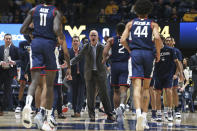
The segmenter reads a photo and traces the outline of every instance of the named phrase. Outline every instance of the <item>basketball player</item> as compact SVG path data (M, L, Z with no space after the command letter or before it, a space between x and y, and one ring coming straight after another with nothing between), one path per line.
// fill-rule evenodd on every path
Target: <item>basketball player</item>
M28 90L28 94L26 100L26 104L23 110L22 117L22 122L25 127L30 128L32 125L31 117L30 116L31 109L31 105L33 98L34 93L35 95L35 90L37 86L40 76L41 69L45 69L46 75L46 79L47 87L46 91L43 91L45 97L46 105L46 112L47 118L42 127L42 130L53 130L54 126L51 121L51 117L53 100L53 91L54 81L57 69L56 58L54 52L56 46L57 40L58 38L59 43L63 45L63 49L65 52L66 58L65 58L67 63L70 63L68 50L65 42L65 38L62 31L62 22L61 24L62 18L60 12L57 10L55 6L50 5L52 1L50 0L44 0L44 4L42 4L38 5L30 10L21 28L20 32L23 34L28 34L32 33L34 37L31 44L30 63L32 82ZM68 65L67 75L69 79L70 77L71 79L71 74L70 65ZM34 29L29 28L29 25L32 21L34 25ZM49 96L51 97L46 97Z
M156 97L155 82L154 77L155 77L153 72L153 77L150 84L150 90L151 104L152 112L152 116L151 120L154 121L158 120L157 119L157 114L156 116L157 111L156 106ZM161 34L160 37L163 42L165 39Z
M173 77L174 81L173 82L173 86L172 90L173 96L173 103L175 111L175 117L176 119L180 119L181 117L181 113L180 113L178 105L179 105L179 101L178 90L177 92L178 88L180 88L178 85L178 79L180 75L179 72L177 73L178 70L175 69L177 69L175 64L174 69L174 73L175 75ZM182 69L183 70L182 60L183 60L181 51L173 46L175 46L175 41L173 37L171 37L171 39L168 45L169 46L174 48L176 52L176 54Z
M144 128L148 129L149 127L147 124L147 118L146 120L147 115L150 96L149 95L149 89L154 60L155 58L154 51L156 47L156 62L159 62L160 58L160 48L162 47L162 43L158 32L159 28L158 24L147 18L153 7L152 3L148 0L138 0L135 4L135 12L137 13L138 17L138 18L131 20L133 21L128 22L121 38L121 39L120 43L127 49L130 54L131 58L132 74L132 82L134 90L133 93L134 102L136 110L137 117L136 130L144 130ZM131 35L132 41L128 45L126 40L129 36L130 33ZM142 79L143 81L143 92L141 95ZM154 36L154 38L155 44L152 40L152 36ZM141 108L143 111L143 113L141 113ZM140 102L142 101L143 103Z
M30 45L31 39L29 35L24 35L24 36L26 40L19 43L19 47L20 59L21 60L20 65L21 69L20 67L20 85L18 99L18 105L16 109L15 108L15 113L20 113L22 108L22 104L23 102L22 100L26 83L31 81L31 76L29 66L29 59Z
M161 106L161 94L163 89L165 90L166 100L168 107L168 120L169 122L173 121L172 110L173 101L172 88L173 84L174 68L174 64L175 62L178 71L181 72L182 72L182 68L180 63L177 58L176 53L176 51L172 48L166 45L165 44L161 50L161 54L160 55L161 57L159 62L155 64L154 75L155 86L156 94L156 99L157 117L157 121L160 122L162 121ZM183 75L180 75L180 79L183 80Z
M105 62L108 56L108 53L111 48L112 53L110 57L111 63L111 86L114 87L114 98L113 96L114 101L115 111L117 116L117 120L121 120L121 117L122 119L125 108L125 103L127 99L127 90L129 87L128 83L127 85L128 75L128 60L130 56L129 55L128 51L124 48L120 42L120 39L123 32L125 28L125 24L121 23L118 23L116 29L117 35L108 39L105 47L103 53L103 63Z

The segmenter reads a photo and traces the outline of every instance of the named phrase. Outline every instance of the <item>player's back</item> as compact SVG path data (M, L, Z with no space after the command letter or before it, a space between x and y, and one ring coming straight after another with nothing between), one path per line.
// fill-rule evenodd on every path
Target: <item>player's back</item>
M34 37L41 37L43 38L56 40L56 36L53 30L53 23L55 14L55 10L56 10L55 6L49 5L45 5L41 4L36 6L34 11L33 14L33 19L34 29L33 33Z
M149 50L153 50L155 46L154 45L153 41L152 40L152 28L151 26L152 20L148 19L143 19L135 18L134 20L133 18L132 26L130 30L132 40L130 44L129 45L129 46L131 50L134 49L140 49Z
M115 62L128 62L129 56L130 56L128 52L123 46L120 42L120 38L122 37L118 36L114 36L113 38L112 53L110 57L110 59L112 63Z

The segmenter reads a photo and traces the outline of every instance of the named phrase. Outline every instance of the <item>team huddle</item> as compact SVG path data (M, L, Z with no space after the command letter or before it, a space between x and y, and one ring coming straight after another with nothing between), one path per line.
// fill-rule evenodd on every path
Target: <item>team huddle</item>
M133 91L133 98L137 119L136 130L140 130L149 129L147 114L150 100L151 100L152 112L152 119L159 122L162 122L161 96L163 92L164 106L164 115L166 120L173 121L173 109L175 109L175 115L177 119L181 118L178 106L179 101L177 92L178 84L184 82L182 60L182 56L180 51L174 47L175 42L172 37L163 38L159 32L159 25L150 19L147 18L152 9L152 3L148 0L138 0L135 4L135 12L139 16L126 24L118 23L116 29L117 35L108 39L105 46L99 44L96 40L98 36L98 32L93 29L90 33L90 43L84 46L80 52L74 58L70 60L69 54L64 35L62 31L62 17L60 12L55 7L50 5L50 0L45 0L45 4L38 5L30 10L21 28L20 32L23 34L32 36L31 39L30 57L31 83L28 89L25 106L22 112L22 124L29 129L32 125L31 114L31 106L34 94L38 102L37 106L39 110L34 119L34 121L39 129L46 130L55 130L57 126L52 109L53 101L53 88L54 82L58 80L56 71L60 71L62 66L66 63L67 67L66 74L66 80L72 80L71 71L71 66L75 65L84 55L86 60L85 68L88 68L90 63L91 65L90 74L96 76L96 78L105 80L105 74L106 62L110 60L111 74L111 85L114 90L113 102L114 102L114 115L105 88L100 87L99 95L104 106L105 112L107 115L107 119L114 121L124 119L125 105L127 101L127 91L130 86L127 79L131 79ZM91 120L95 120L94 103L94 96L87 92L87 103L89 116ZM55 55L55 49L59 50L58 47L61 47L63 59L60 63L57 60L58 51L57 50ZM41 91L39 96L36 91L41 82L46 84L46 89ZM85 76L87 90L93 91L89 88L91 78ZM93 55L93 62L87 63L87 59L91 58L87 54L90 50ZM96 81L96 85L104 86L106 85L99 84L100 80L92 80ZM43 79L41 74L45 74L47 80L41 80ZM98 56L98 50L101 50L101 57ZM103 69L104 72L96 72ZM99 73L104 75L100 78Z

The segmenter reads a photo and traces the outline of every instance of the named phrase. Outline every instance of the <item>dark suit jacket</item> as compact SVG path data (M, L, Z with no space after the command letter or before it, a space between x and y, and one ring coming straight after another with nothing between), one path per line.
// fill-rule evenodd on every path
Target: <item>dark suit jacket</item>
M84 58L82 58L79 62L79 68L80 74L82 77L83 79L84 77ZM78 76L77 75L77 64L76 64L72 66L71 67L71 73L72 77ZM69 51L70 56L70 60L71 59L75 57L75 53L72 47ZM82 49L83 48L79 48L79 53Z
M84 76L86 80L90 80L92 76L93 62L93 54L91 44L86 44L76 57L75 56L72 60L71 58L71 65L74 65L75 64L83 58L85 58L85 59ZM102 55L104 47L101 43L99 43L97 44L96 55L96 64L99 77L104 78L104 79L107 78L106 69L106 65L104 64L102 64Z
M197 55L192 55L189 62L190 69L192 70L192 78L193 80L197 80Z
M9 56L12 58L10 59L16 62L16 64L15 66L14 66L10 68L11 72L11 74L8 74L12 76L16 75L17 72L16 67L16 66L17 65L21 63L20 62L19 51L17 47L13 45L11 45L9 51ZM0 61L3 61L4 59L4 47L6 46L3 45L1 46L0 47ZM2 66L0 66L0 73L3 69Z

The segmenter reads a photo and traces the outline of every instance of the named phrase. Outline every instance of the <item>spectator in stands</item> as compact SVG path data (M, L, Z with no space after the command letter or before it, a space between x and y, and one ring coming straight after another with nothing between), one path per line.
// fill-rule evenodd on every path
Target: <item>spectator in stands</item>
M108 20L109 23L117 23L121 21L121 15L119 14L117 9L115 8L112 9L112 13L113 14L109 15Z
M22 23L23 18L21 14L21 12L18 8L18 10L16 10L13 21L15 23Z
M116 3L112 0L111 0L109 4L110 5L107 5L105 9L105 13L106 15L110 15L113 14L113 10L114 8L118 11L119 8L117 4L116 6Z
M106 19L107 17L105 13L105 9L101 8L103 9L100 9L100 11L97 17L97 21L100 23L106 23Z
M32 5L24 0L23 0L21 6L20 4L20 8L22 12L26 12L27 13L32 7Z
M122 0L120 7L119 5L119 9L121 16L125 19L127 19L129 14L127 13L130 12L130 10L132 6L132 5L127 2L126 0Z
M36 2L36 0L24 0L27 2L34 6L35 6Z
M186 12L183 17L183 21L192 22L197 21L197 10L194 8L192 8L190 12Z
M0 101L0 111L5 110L9 111L13 110L13 109L12 90L11 85L14 75L16 75L16 64L19 64L20 60L19 55L18 48L13 45L12 42L12 38L11 34L6 34L5 33L4 38L5 45L0 46L0 88L4 87L3 88L4 99L1 98Z
M172 11L171 18L173 21L177 21L179 19L177 13L176 7L175 7L171 9L173 10Z

